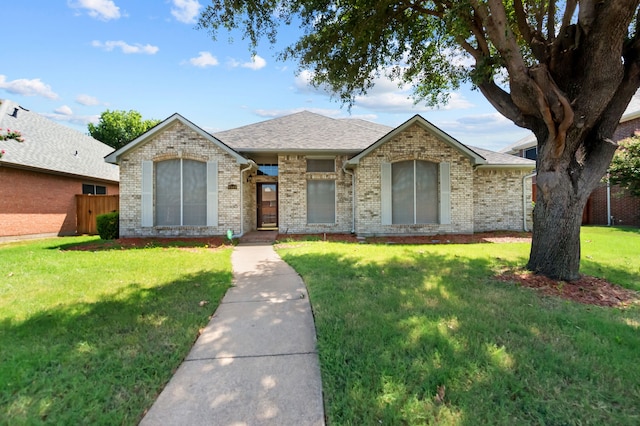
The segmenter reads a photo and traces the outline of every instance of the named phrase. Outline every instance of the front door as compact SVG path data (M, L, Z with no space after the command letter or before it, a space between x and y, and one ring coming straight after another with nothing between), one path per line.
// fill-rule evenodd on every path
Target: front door
M278 227L278 208L277 183L257 183L257 229L274 229Z

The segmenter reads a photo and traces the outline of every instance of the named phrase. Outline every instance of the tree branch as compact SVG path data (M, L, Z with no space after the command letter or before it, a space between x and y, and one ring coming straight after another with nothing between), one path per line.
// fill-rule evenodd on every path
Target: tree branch
M491 80L477 85L480 91L497 111L520 127L531 129L533 124L530 118L527 118L513 101L510 95L496 84L495 81Z
M532 32L530 27L527 21L527 16L522 3L522 0L514 0L514 7L517 25L519 30L523 37L526 42L530 45L532 41Z
M547 40L552 41L555 39L555 17L556 7L555 0L549 0L547 19Z

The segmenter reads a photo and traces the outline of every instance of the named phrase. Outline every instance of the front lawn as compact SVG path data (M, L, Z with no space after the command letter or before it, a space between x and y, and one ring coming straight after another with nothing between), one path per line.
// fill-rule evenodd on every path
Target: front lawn
M527 243L451 245L376 245L327 242L291 242L280 245L277 252L301 274L309 289L315 318L328 424L447 424L466 425L489 424L640 424L640 308L637 304L625 309L590 306L542 295L533 290L494 280L495 274L525 264L531 247ZM582 230L584 273L605 278L614 283L640 291L640 233L636 229L588 228Z
M137 424L189 350L232 281L230 249L148 247L136 249L122 249L115 246L95 251L65 251L79 242L99 247L96 238L79 237L0 245L0 424L34 424L42 422L56 424Z

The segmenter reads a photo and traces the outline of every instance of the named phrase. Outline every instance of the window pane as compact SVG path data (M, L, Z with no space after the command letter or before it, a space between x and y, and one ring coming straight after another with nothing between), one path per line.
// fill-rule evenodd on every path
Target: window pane
M414 219L414 161L405 161L392 164L392 224L414 224Z
M308 223L335 223L335 182L327 180L313 180L307 182L307 219Z
M257 175L272 176L278 176L278 165L276 164L259 164L258 166L258 170Z
M94 185L86 184L82 184L82 194L95 194L95 187Z
M537 156L537 147L533 147L533 148L526 149L524 153L524 157L528 159L535 160L536 160Z
M97 185L95 187L95 194L100 195L106 195L106 187Z
M160 226L175 225L180 225L180 160L168 160L156 163L156 186L155 184L156 207L155 211L156 217L156 225Z
M307 172L335 172L335 159L307 159Z
M438 164L425 161L416 161L416 223L437 223L439 210L438 203Z
M183 160L183 225L200 225L202 226L206 225L206 202L207 198L206 189L206 163L192 160Z

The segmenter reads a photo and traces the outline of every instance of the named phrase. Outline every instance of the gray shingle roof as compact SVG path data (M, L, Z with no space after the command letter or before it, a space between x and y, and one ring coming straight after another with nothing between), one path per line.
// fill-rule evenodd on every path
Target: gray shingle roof
M302 151L306 152L321 151L351 152L355 153L367 147L388 133L392 128L363 120L351 119L334 119L307 111L293 114L217 133L213 135L238 152L267 152Z
M536 166L536 162L532 160L504 153L500 153L472 146L467 147L471 149L479 154L487 160L487 166L520 167L530 166L532 170Z
M115 182L119 182L119 167L104 162L104 157L114 149L89 136L67 127L54 122L38 114L21 107L16 103L8 100L0 100L0 127L4 132L8 129L20 132L25 140L21 143L14 140L0 141L0 148L7 151L0 160L0 165L12 165L45 171ZM15 117L11 115L17 110Z

